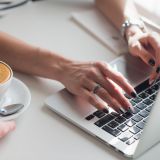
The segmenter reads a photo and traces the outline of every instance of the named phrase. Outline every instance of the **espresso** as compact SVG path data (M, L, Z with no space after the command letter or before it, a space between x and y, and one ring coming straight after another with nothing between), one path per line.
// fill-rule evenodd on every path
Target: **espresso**
M11 76L11 71L10 67L5 64L6 63L0 62L0 84L5 82L9 80Z

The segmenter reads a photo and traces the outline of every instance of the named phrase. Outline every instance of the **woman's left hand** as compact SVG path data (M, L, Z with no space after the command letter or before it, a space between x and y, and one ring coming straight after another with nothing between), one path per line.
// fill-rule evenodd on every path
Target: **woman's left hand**
M157 32L148 33L150 32L146 33L142 32L142 30L136 26L131 26L131 27L127 29L126 33L126 37L128 41L128 45L130 53L134 56L136 56L142 59L146 64L150 65L153 69L153 71L151 75L150 76L149 83L151 84L159 77L160 69L160 37Z

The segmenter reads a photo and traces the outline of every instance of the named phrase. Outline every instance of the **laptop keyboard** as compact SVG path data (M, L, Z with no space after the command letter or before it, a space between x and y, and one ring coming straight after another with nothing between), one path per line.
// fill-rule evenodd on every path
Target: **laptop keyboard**
M135 89L137 92L137 96L136 98L132 98L127 95L125 95L129 100L133 106L134 108L134 112L128 112L121 114L115 112L111 112L111 114L107 109L99 110L98 110L91 114L86 117L85 119L89 121L95 118L96 116L97 120L94 124L95 125L101 129L116 137L120 140L128 145L129 145L133 144L137 139L138 141L142 132L148 117L153 105L156 98L156 96L160 87L160 79L159 79L151 86L150 87L148 80L145 81L136 87Z

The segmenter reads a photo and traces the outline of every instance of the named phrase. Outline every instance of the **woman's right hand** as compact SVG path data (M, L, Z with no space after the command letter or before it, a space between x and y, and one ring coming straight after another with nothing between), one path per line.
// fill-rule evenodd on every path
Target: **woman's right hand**
M120 113L130 110L133 110L133 108L129 101L119 89L119 87L126 93L130 96L135 97L136 97L136 93L134 89L120 73L113 70L107 63L103 62L75 62L71 61L64 65L63 70L61 73L60 80L70 92L83 98L87 101L92 105L99 109L103 109L105 107L103 103L97 98L96 98L95 94L98 96L111 107L116 111Z
M4 121L6 122L1 121L0 124L0 138L1 138L7 135L7 134L15 129L15 122L13 121Z

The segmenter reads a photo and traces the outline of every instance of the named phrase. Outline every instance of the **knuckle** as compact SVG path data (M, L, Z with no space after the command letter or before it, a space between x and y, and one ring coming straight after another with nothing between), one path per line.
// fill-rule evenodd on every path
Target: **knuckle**
M99 61L96 61L95 64L96 67L102 67L104 65L103 62Z
M115 93L119 94L119 90L115 85L112 89L112 93L114 93L115 95Z
M96 60L95 65L97 68L102 68L106 69L109 68L109 64L105 63L107 62L101 61L97 61Z
M101 61L97 61L93 64L95 64L95 66L99 68L100 67L103 65Z
M121 73L119 71L118 73L117 71L116 76L118 80L123 80L124 79Z
M80 81L80 84L82 84L86 83L87 79L86 76L83 75L83 77L82 75L79 81Z
M94 68L90 68L87 72L87 76L91 77L96 75L96 69Z

